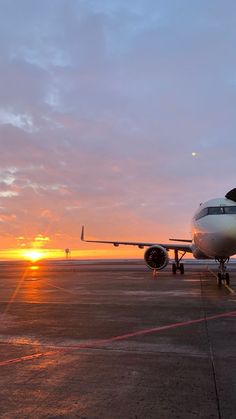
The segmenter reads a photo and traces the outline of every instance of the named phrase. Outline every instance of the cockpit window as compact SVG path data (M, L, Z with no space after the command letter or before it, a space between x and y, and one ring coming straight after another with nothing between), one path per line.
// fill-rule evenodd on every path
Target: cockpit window
M195 219L197 220L206 216L207 214L208 216L208 208L204 208L196 215Z
M224 207L209 207L208 210L208 215L213 215L224 214Z
M227 206L229 207L224 207L225 213L228 214L236 214L236 206Z
M231 214L236 214L236 206L221 206L223 207L217 206L219 207L207 207L202 209L195 217L196 221L197 220L204 217L208 215L212 215Z

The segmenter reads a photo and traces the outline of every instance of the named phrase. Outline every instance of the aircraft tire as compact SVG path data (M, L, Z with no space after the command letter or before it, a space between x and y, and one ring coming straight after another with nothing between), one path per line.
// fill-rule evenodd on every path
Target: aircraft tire
M180 265L179 269L181 274L183 275L184 273L184 264L182 263L180 263Z
M172 263L172 273L175 274L176 274L177 268L176 264L174 263Z
M229 285L230 283L230 277L228 272L226 272L225 277L225 281L226 285Z
M217 276L217 284L220 286L222 283L222 276L220 272L219 272Z

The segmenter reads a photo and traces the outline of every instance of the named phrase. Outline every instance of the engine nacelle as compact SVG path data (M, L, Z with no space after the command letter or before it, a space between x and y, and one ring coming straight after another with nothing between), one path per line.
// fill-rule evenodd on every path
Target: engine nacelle
M168 253L164 247L157 245L153 245L147 249L144 255L144 259L147 265L150 269L160 270L166 267L169 262L169 258Z

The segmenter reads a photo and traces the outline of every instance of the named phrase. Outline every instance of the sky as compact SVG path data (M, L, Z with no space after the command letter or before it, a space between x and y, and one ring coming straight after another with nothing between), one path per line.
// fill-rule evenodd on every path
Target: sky
M190 238L191 218L199 203L220 196L236 186L235 166L236 144L236 24L236 3L230 0L85 0L0 0L0 230L1 234L0 257L15 256L21 251L33 248L48 249L49 255L63 254L65 248L71 248L71 256L90 257L142 257L143 251L135 248L116 248L80 242L81 225L85 225L87 238L165 242L171 237Z

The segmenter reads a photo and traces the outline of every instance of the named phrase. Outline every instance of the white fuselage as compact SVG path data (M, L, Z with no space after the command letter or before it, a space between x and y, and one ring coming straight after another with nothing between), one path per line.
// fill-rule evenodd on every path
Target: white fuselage
M228 258L236 253L236 202L226 198L220 198L216 199L213 199L201 204L194 216L192 222L193 255L197 258L214 258L218 259L223 258Z

